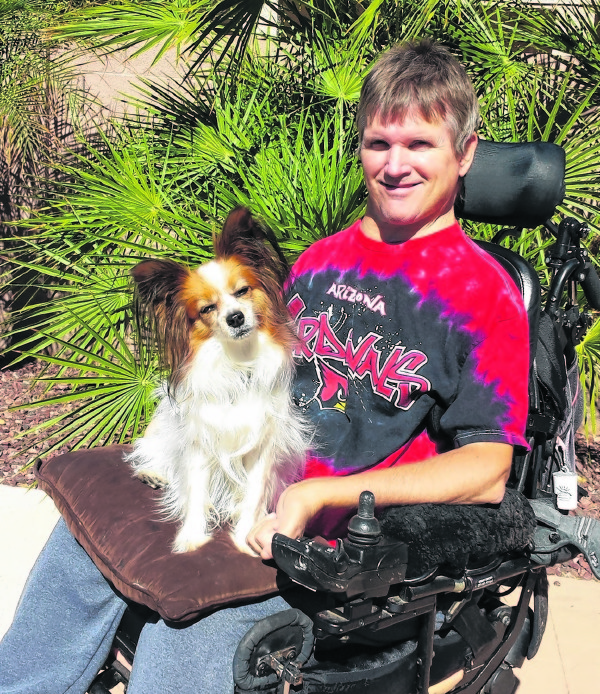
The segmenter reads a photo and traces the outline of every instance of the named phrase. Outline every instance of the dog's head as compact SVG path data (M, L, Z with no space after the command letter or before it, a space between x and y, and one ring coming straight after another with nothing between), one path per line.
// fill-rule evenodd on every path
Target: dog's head
M215 240L215 259L191 270L171 260L145 260L133 268L132 275L136 285L136 305L139 325L147 317L152 327L153 339L158 342L163 363L170 373L172 381L180 379L185 365L207 340L216 339L223 342L242 341L248 338L257 330L267 330L273 340L290 349L295 338L282 294L282 286L288 272L287 264L271 233L255 221L247 209L238 207L229 214L221 233Z

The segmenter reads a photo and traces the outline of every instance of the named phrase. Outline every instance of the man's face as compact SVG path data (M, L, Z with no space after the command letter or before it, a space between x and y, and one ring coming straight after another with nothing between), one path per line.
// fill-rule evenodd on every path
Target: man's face
M458 188L459 178L466 174L474 156L477 140L475 133L468 141L464 153L461 157L454 152L452 133L444 122L428 122L417 113L410 113L401 121L393 121L385 124L377 117L365 128L360 152L368 195L367 211L363 223L363 231L369 237L390 242L400 242L416 236L424 236L450 226L455 220L453 208Z

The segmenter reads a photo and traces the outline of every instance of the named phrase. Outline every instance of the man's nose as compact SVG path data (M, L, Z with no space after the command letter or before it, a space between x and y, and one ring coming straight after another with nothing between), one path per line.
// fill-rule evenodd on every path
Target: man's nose
M385 169L385 173L391 177L396 178L408 174L410 171L409 153L404 148L395 146L389 148Z

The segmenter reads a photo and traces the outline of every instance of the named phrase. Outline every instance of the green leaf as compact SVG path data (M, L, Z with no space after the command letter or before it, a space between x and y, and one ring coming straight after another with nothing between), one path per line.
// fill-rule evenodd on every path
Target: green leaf
M152 64L156 64L169 50L175 50L177 59L193 40L197 30L199 19L211 5L210 0L146 0L142 2L133 2L125 0L85 8L75 13L70 21L54 28L54 36L62 41L81 40L98 50L109 52L116 50L132 50L132 58L155 48Z

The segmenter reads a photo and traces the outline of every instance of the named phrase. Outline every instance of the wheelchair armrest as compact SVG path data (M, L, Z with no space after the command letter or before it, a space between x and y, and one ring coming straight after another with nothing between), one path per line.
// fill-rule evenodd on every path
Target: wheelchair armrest
M387 508L381 513L375 530L363 530L371 520L366 519L359 503L359 513L350 521L348 538L338 539L335 548L310 539L297 541L278 534L274 536L272 546L274 559L278 566L295 581L311 589L334 593L339 599L348 600L356 596L373 598L387 595L390 586L432 571L439 567L456 576L473 564L482 565L494 557L502 558L509 553L526 549L532 544L536 526L535 515L527 499L515 490L507 489L502 503L495 505L422 504Z
M409 560L408 577L419 576L437 566L448 568L453 575L473 564L485 563L492 557L502 557L510 552L521 551L531 546L536 528L536 518L530 503L523 494L513 489L507 488L501 504L471 505L441 504L421 504L413 506L390 507L384 510L380 517L381 527L384 534L405 541L409 548Z

